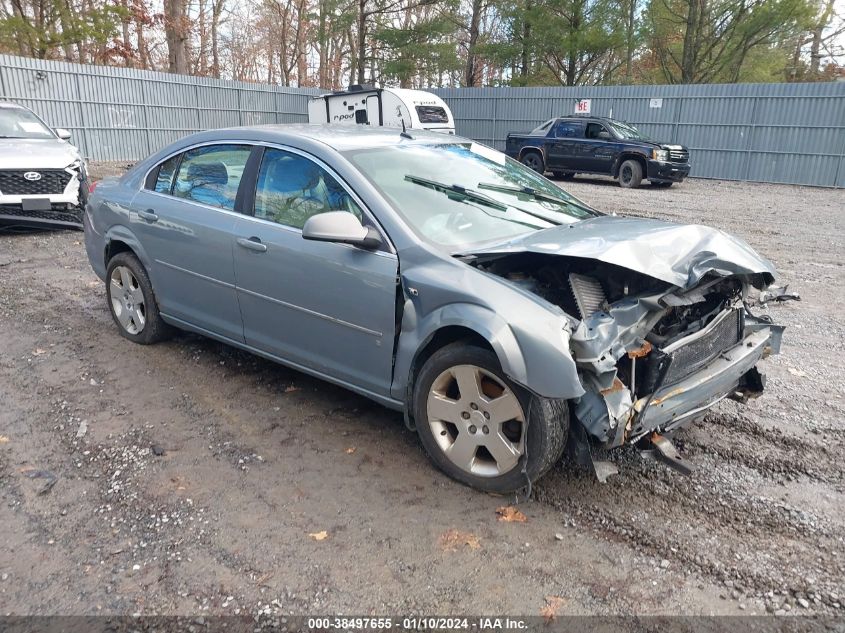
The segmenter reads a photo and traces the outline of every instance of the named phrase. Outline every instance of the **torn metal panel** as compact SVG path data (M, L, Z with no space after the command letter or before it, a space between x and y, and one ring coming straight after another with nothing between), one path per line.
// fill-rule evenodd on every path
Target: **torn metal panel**
M591 259L624 267L685 289L695 287L708 273L719 276L742 275L753 279L758 287L770 284L777 275L773 265L766 259L759 255L744 241L716 229L700 225L681 225L656 220L613 216L604 216L528 233L506 243L474 251L475 255L498 253L531 252Z

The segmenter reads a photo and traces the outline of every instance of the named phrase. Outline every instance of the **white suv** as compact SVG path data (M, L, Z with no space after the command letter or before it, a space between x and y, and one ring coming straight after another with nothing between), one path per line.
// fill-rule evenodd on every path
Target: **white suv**
M0 102L0 228L14 226L46 226L72 228L82 228L82 212L88 191L86 164L77 148L67 142L71 133L63 129L52 130L32 111L22 106L7 102Z

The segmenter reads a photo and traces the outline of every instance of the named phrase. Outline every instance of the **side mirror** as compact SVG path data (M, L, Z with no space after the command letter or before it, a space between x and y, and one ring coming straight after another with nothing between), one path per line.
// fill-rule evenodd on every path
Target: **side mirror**
M377 231L372 228L364 227L355 215L346 211L332 211L314 215L307 220L302 231L303 238L309 240L350 244L369 250L373 250L379 247L382 241Z
M605 130L603 130L598 133L597 138L603 140L612 140L610 133Z
M55 128L55 132L58 137L63 140L69 140L72 135L70 131L66 129L62 128Z

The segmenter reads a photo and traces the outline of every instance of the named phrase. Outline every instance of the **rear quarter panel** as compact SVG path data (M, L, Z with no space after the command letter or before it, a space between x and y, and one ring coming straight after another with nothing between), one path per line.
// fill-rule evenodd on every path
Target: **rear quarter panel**
M90 196L86 205L85 228L85 242L86 252L93 270L101 279L105 279L107 263L106 258L106 250L112 240L124 241L138 256L147 269L149 262L139 242L132 232L130 222L130 210L132 201L137 191L127 186L124 179L119 180L115 178L102 180Z

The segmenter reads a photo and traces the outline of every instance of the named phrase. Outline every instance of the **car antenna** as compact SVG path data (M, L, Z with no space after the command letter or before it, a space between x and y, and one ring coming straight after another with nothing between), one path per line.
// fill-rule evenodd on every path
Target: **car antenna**
M404 119L405 118L401 118L402 126L402 132L400 133L400 137L406 138L412 140L414 140L412 136L408 133L407 133L405 124Z

